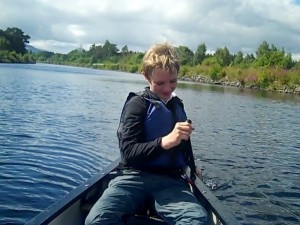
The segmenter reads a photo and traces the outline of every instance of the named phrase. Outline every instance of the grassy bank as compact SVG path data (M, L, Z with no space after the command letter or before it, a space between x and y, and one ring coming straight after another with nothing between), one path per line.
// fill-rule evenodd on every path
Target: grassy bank
M272 91L288 93L295 94L300 94L300 69L295 68L287 70L282 69L268 68L250 68L228 67L215 67L199 65L197 66L182 66L180 73L180 79L193 81L202 83L215 84L230 86L234 86L244 88L256 89L268 91Z

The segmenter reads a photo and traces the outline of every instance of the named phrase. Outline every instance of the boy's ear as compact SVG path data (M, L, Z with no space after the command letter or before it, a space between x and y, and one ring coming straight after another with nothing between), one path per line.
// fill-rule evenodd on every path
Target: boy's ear
M144 70L141 71L141 72L145 79L149 82L149 79Z

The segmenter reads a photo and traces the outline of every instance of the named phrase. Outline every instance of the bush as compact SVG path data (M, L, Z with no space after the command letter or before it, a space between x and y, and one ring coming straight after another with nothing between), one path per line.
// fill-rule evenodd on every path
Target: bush
M213 65L210 70L209 72L209 76L213 81L217 81L226 76L226 74L225 70L222 70L222 67L218 65Z
M271 71L267 70L262 70L264 71L261 71L258 75L257 83L256 83L260 88L265 89L270 86L270 85L275 79L274 80L274 75L269 72Z

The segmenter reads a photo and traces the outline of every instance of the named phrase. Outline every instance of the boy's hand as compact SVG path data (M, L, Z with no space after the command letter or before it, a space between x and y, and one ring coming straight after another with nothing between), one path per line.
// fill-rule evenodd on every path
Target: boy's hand
M176 146L179 145L182 140L186 140L187 141L189 139L190 135L194 129L190 123L186 122L177 122L172 132L162 138L161 145L161 147L167 150Z

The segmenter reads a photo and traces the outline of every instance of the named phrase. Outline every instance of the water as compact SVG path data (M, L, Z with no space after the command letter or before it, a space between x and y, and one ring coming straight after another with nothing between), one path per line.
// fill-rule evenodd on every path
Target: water
M22 65L0 64L0 220L0 224L23 224L38 213L82 183L98 171L105 167L119 155L116 134L120 112L128 92L142 90L146 83L140 75L73 67L37 64L33 65ZM236 88L221 87L188 83L180 83L176 93L184 100L186 110L195 128L192 138L192 142L197 164L204 169L204 180L214 193L242 224L299 224L300 220L300 138L300 97L288 95L241 90Z
M236 94L237 90L230 90L222 94L218 91L208 92L201 91L187 96L189 101L197 102L189 108L195 121L194 126L199 127L199 131L195 132L192 140L198 162L205 170L205 182L216 190L215 193L232 211L242 224L299 224L300 208L300 138L300 122L299 118L300 110L299 97L282 98L278 95L262 96L256 93L249 95L244 92Z

